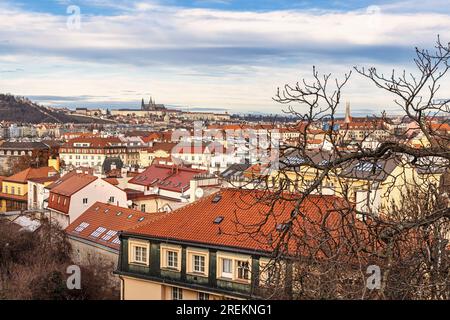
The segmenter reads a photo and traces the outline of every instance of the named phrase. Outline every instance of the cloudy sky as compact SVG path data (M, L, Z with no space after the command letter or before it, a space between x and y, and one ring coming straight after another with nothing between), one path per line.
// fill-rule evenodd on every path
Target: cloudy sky
M374 66L389 73L393 68L411 71L415 46L431 48L439 33L443 41L450 41L450 11L449 0L400 0L396 1L338 0L332 1L312 0L68 0L0 0L0 91L29 97L44 104L75 106L137 107L142 97L154 96L157 102L177 106L186 106L193 110L205 108L217 110L226 109L232 112L280 112L282 107L271 100L278 86L310 77L312 66L316 65L321 73L330 73L339 78L354 66ZM383 110L393 111L392 97L375 88L355 73L344 92L344 100L349 100L355 113L373 113ZM450 90L444 85L440 98L450 98ZM79 7L81 14L79 25L73 5Z

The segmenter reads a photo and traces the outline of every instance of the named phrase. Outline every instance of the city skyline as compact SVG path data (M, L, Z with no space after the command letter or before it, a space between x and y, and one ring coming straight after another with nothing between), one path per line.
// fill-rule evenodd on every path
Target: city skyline
M339 79L354 66L375 66L388 73L393 69L410 71L415 46L431 49L438 33L444 42L450 40L450 11L441 0L424 3L417 1L285 1L240 1L222 0L200 1L68 1L64 0L26 1L3 1L0 5L0 79L1 92L26 96L42 104L75 107L134 107L142 97L154 96L156 100L169 106L185 106L199 110L226 110L231 113L246 112L280 113L283 107L272 100L278 86L310 77L312 66L316 65L320 73L331 73ZM344 90L343 101L351 101L354 114L377 113L383 110L395 113L393 96L385 95L361 77L353 73L350 83ZM73 12L67 10L73 4L81 9L81 27L72 29L66 25ZM449 98L450 87L443 87L439 98Z

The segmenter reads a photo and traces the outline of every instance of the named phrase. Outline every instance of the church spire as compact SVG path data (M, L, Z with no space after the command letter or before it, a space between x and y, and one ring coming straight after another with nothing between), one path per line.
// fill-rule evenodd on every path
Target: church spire
M345 123L349 123L351 122L350 107L350 102L347 102L346 105L345 119Z

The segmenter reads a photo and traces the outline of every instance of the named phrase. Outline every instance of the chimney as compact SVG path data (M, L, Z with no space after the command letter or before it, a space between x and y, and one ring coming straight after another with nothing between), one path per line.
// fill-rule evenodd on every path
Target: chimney
M190 187L189 191L190 197L190 201L191 203L197 200L196 197L196 190L198 186L198 182L197 179L193 178L195 179L190 180Z

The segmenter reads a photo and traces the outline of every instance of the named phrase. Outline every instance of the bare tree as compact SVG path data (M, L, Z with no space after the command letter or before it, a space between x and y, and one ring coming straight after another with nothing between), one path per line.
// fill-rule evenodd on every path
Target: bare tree
M267 204L267 210L259 225L248 226L237 217L240 232L254 236L259 233L270 239L273 246L272 262L266 267L273 272L271 280L258 290L268 297L295 299L326 298L379 299L448 299L450 295L449 227L450 211L448 196L441 181L449 174L450 149L449 100L437 100L439 89L449 69L450 44L443 44L439 38L433 51L416 49L415 73L397 72L393 71L387 76L375 69L355 67L353 72L368 80L383 92L395 95L394 103L403 110L403 116L390 119L385 112L365 118L341 117L343 90L352 77L352 71L345 74L342 80L335 79L329 74L321 76L314 67L311 81L305 80L279 89L274 100L289 107L284 111L299 120L289 129L301 133L280 148L280 166L278 170L252 177L252 185L259 190L254 201ZM371 264L381 269L380 285L375 290L367 285L367 269ZM311 202L315 195L332 200L333 206L322 206L311 215ZM281 215L275 205L280 199L292 203L295 213L289 216ZM317 138L322 142L317 148Z

